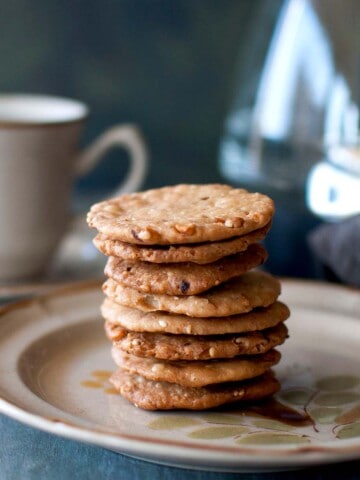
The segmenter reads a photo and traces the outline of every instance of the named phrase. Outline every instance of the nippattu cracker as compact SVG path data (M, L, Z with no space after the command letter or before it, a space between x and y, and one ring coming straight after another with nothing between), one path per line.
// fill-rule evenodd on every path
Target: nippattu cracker
M265 307L275 302L280 293L280 282L274 277L264 272L258 271L252 271L218 286L198 295L176 296L161 294L151 294L140 292L134 289L123 286L109 278L103 285L103 290L106 295L112 298L118 303L124 306L136 308L143 311L166 311L172 313L187 315L193 317L219 317L248 312L257 307Z
M170 264L157 264L146 262L123 260L116 257L110 257L105 268L105 274L121 285L135 289L141 292L148 293L174 295L194 295L203 292L232 278L237 277L258 266L266 260L267 256L265 248L259 244L253 244L244 252L223 258L211 264L201 265L192 263Z
M242 236L214 242L207 242L195 244L179 245L140 245L127 243L107 237L101 233L97 234L93 241L98 250L108 256L112 256L121 258L125 260L138 261L144 261L154 263L178 263L189 262L201 264L206 264L214 262L224 257L245 251L249 245L260 241L264 239L271 226L271 221L268 224L261 228Z
M137 332L153 332L174 334L203 335L218 335L248 332L267 329L285 321L290 316L290 311L286 305L278 301L268 307L255 309L248 313L241 314L224 317L192 318L184 315L170 314L166 312L144 312L140 310L121 306L110 298L105 298L101 306L101 312L106 321L107 331L111 331L111 338L115 340L122 337L122 332L117 327Z
M243 356L227 359L204 361L166 361L148 357L140 357L126 353L114 347L111 350L113 359L116 365L132 374L136 374L153 381L175 383L189 387L200 387L216 383L240 381L259 376L279 362L281 355L277 350L270 350L264 354L255 356Z
M150 381L138 375L132 375L119 368L109 379L119 394L136 406L146 410L174 410L178 409L197 410L204 410L235 402L240 402L258 400L274 394L280 389L280 385L278 381L270 371L259 377L241 382L235 382L209 385L204 387L196 388L186 387L174 383Z
M271 349L283 343L287 337L287 327L282 323L277 326L266 330L238 335L199 336L187 335L180 335L153 333L146 333L130 332L124 329L117 332L117 340L113 342L114 347L130 354L142 357L153 357L164 360L207 360L225 358L232 358L241 355L256 355L265 353ZM111 329L109 329L109 337L111 340Z
M162 245L195 243L222 240L237 236L241 236L265 226L271 221L274 213L274 203L268 196L258 193L251 193L244 189L234 188L228 185L218 184L197 185L193 184L181 184L129 194L125 194L115 198L95 204L91 208L87 216L88 224L109 238L140 245Z

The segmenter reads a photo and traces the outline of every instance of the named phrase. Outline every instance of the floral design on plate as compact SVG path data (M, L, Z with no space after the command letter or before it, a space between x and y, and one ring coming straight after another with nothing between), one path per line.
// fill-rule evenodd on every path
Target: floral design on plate
M230 439L237 445L285 445L314 444L318 441L331 440L339 440L360 437L360 377L344 374L317 378L310 387L297 387L283 388L274 399L261 402L254 407L242 407L229 406L225 409L202 412L191 412L157 413L155 418L147 424L148 428L156 430L176 430L177 434L181 433L186 438L202 441L214 441L224 439Z

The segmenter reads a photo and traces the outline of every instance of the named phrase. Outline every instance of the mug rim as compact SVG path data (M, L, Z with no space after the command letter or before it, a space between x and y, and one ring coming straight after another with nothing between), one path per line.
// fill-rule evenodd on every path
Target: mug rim
M67 125L81 122L89 116L89 107L82 101L75 99L56 95L24 93L2 93L0 96L0 128L34 128L38 127ZM34 113L32 117L28 112L25 114L18 113L17 115L13 113L7 115L2 111L2 107L9 109L24 106L29 108L32 102L31 108L37 107L45 109L48 108L51 113L47 117L45 113L42 118ZM54 113L54 104L63 110L67 108L69 113L58 114Z

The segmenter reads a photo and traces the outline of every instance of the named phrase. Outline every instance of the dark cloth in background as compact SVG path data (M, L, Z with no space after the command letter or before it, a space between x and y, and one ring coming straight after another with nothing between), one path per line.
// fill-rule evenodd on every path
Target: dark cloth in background
M311 231L308 237L309 246L315 258L334 273L338 280L345 284L360 287L360 214L343 221L332 224L323 224Z

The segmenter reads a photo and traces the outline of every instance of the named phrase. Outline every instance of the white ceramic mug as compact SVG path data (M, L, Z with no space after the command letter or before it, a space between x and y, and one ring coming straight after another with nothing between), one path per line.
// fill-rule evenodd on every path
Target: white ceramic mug
M128 175L113 195L137 190L143 182L147 165L147 152L145 144L138 129L131 125L121 125L115 126L106 131L87 148L83 152L79 152L79 140L89 111L87 106L79 101L43 95L30 95L10 94L0 96L0 281L4 282L22 279L42 273L49 263L68 225L70 217L70 207L72 188L75 177L87 173L109 149L119 145L127 150L131 160Z

